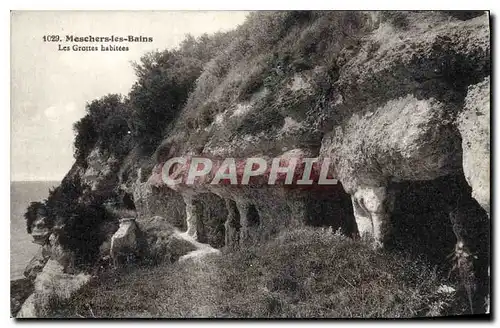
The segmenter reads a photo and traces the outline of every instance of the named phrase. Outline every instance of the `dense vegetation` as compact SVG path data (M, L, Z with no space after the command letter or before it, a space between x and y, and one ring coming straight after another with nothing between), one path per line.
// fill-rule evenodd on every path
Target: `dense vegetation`
M105 201L110 199L101 197L96 193L88 193L89 187L82 182L79 176L74 176L76 177L64 179L61 185L49 191L49 196L41 202L35 202L31 203L25 215L28 233L32 232L32 225L35 220L41 216L44 220L45 226L53 231L57 236L62 247L73 252L76 267L87 267L94 263L97 258L99 247L104 240L104 235L99 229L101 224L106 221L117 220L104 207Z
M87 158L91 151L96 148L105 155L113 156L121 162L135 147L141 153L152 153L168 129L169 125L176 117L181 110L202 71L204 66L210 59L224 51L225 47L233 38L232 32L209 35L205 34L196 39L188 35L177 49L169 49L149 53L143 56L138 63L133 64L137 78L128 95L109 94L87 103L85 116L74 124L75 137L74 146L74 156L78 165L84 168L88 165ZM60 233L63 246L72 251L83 261L90 261L95 258L100 239L96 233L100 223L108 219L102 204L117 195L110 193L101 194L97 191L90 192L89 187L84 185L78 178L65 178L61 185L50 192L46 200L30 204L25 215L28 232L31 233L32 225L38 214L45 217L48 227L52 228L57 220L61 228Z
M87 104L86 109L87 114L79 121L74 124L74 129L76 134L74 146L75 150L75 157L78 162L84 164L86 158L92 149L97 143L100 149L121 158L131 150L132 142L130 134L131 114L130 108L120 95L111 94L95 100Z
M202 71L204 64L217 53L222 50L228 39L228 34L217 33L212 36L204 35L196 39L189 34L177 49L169 49L147 53L138 62L133 64L137 79L126 97L114 94L106 95L87 104L86 109L86 115L74 125L75 135L75 158L83 164L91 149L96 145L102 150L121 158L125 155L135 146L141 146L145 147L158 145L170 125L182 108Z
M185 145L181 152L191 150L201 152L208 140L229 141L236 136L264 134L267 136L282 127L286 117L301 120L322 121L327 111L325 106L333 95L332 88L338 77L339 67L358 51L360 38L370 29L366 13L358 12L339 12L284 11L280 12L260 12L250 14L245 22L232 32L233 38L224 51L219 53L206 64L169 138L177 144ZM314 89L309 92L286 92L286 85L291 83L295 74L320 69L319 77ZM232 116L219 134L216 128L209 130L217 120L224 119L226 113L233 113L238 106L252 103L252 111L238 119ZM308 130L304 137L304 143L318 142L318 133ZM275 137L271 143L279 150L283 147ZM272 151L268 149L259 149L255 151L265 152L272 156ZM165 142L165 148L171 147L171 143ZM244 154L238 154L234 156L247 156ZM163 152L160 145L158 152Z
M66 303L58 305L58 309L50 316L77 317L216 317L232 318L236 317L257 318L279 317L284 318L325 317L359 318L432 316L464 313L464 300L454 289L455 283L441 276L439 272L421 263L413 261L397 253L375 252L366 245L341 236L311 228L282 232L276 239L260 245L220 256L206 257L201 260L177 263L150 268L134 268L126 274L109 273L85 288Z
M271 103L288 73L306 70L323 65L327 73L322 83L325 89L318 94L311 107L316 108L325 102L323 95L329 95L329 86L337 79L338 66L345 61L340 50L346 46L354 52L358 47L360 33L366 28L366 14L355 12L333 12L284 11L251 13L245 22L234 30L209 36L205 34L197 38L188 35L178 48L148 53L133 65L137 79L127 96L108 95L87 104L87 115L75 124L75 157L82 162L90 150L96 145L119 158L136 146L156 148L175 126L174 121L181 115L185 116L177 122L177 132L187 133L202 143L203 137L196 133L214 121L216 115L225 110L237 101L245 101L255 92L265 87L269 90L267 103ZM263 106L261 115L269 115L268 124L281 122L285 109L268 106ZM258 128L258 120L251 115L238 129Z

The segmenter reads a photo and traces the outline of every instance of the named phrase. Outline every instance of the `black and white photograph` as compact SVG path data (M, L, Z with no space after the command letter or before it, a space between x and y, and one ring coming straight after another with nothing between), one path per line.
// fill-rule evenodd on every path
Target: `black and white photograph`
M10 316L15 323L24 319L358 319L492 319L492 266L490 189L492 49L491 44L493 14L488 8L473 10L10 10Z

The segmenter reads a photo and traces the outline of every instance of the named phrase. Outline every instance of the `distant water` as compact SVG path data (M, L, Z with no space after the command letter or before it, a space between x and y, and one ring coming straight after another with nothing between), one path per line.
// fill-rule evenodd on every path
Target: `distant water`
M60 183L56 181L32 181L27 182L11 182L11 214L10 237L10 280L15 279L22 278L25 267L41 246L33 243L31 236L27 234L25 221L23 216L30 202L35 201L40 201L48 197L49 188L56 187Z

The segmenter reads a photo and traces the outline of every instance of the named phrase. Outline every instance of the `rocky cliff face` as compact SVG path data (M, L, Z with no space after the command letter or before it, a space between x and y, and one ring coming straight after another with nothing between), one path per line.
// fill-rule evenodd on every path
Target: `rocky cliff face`
M158 149L160 162L174 155L237 156L281 156L291 150L333 159L342 188L325 192L340 199L351 198L358 233L373 240L376 247L381 247L397 236L394 205L406 196L397 193L403 189L416 196L408 184L441 179L457 181L455 177L465 176L474 193L460 182L449 184L437 199L429 200L422 197L415 202L424 207L429 202L441 203L447 216L451 215L457 245L465 246L464 254L476 253L481 259L475 268L487 265L488 241L484 234L485 216L489 209L489 106L490 43L489 18L486 14L461 15L457 13L413 12L409 13L380 13L369 15L362 14L334 59L336 63L318 61L304 65L282 61L274 65L266 79L272 83L257 84L255 90L242 101L241 97L219 100L241 78L231 70L195 108L189 106L199 97L196 89L172 133ZM236 204L240 225L240 244L254 236L271 235L276 222L285 222L284 226L307 221L305 208L314 207L310 199L302 199L300 193L290 194L261 189L258 193L241 188L228 194L217 193L228 202ZM200 115L208 115L208 119L189 124L196 109ZM342 221L350 220L349 213L334 216ZM313 198L321 204L333 203L332 199ZM225 226L230 227L234 216L229 215ZM273 207L267 208L263 203L271 199ZM482 237L483 246L471 241ZM477 201L486 212L476 211ZM257 58L250 57L247 61L256 65ZM240 63L233 70L242 70L245 65ZM255 214L250 214L251 206L255 206ZM185 203L192 207L192 198ZM229 227L225 233L234 234ZM278 41L276 50L283 46ZM257 222L248 217L258 217ZM198 213L195 220L202 220Z
M349 15L318 15L292 27L269 48L243 56L224 73L214 75L214 67L224 54L207 64L187 102L153 157L138 155L137 148L121 161L93 150L88 157L86 167L73 167L71 174L81 176L93 190L101 189L132 194L138 214L137 226L145 225L147 248L164 249L160 244L170 242L172 233L160 237L153 227L174 226L217 248L245 246L271 237L285 227L308 224L340 228L347 234L358 233L372 239L376 246L384 246L390 237L397 240L402 218L415 217L442 222L454 227L453 243L442 242L450 248L456 240L467 248L466 253L474 249L481 259L476 265L487 266L489 244L473 245L469 242L483 233L490 209L489 191L490 121L489 105L490 43L489 16L485 13L464 14L443 12L361 13ZM331 158L335 165L335 174L341 183L315 192L267 186L262 188L221 186L214 188L198 188L186 185L174 190L162 185L152 184L153 167L175 156L199 155L222 158L273 157L290 153L297 152L313 157ZM463 224L465 214L472 211L474 224ZM431 208L437 198L446 199L442 208ZM459 181L464 175L469 186L448 181ZM431 199L421 190L432 190L435 197ZM478 202L485 211L474 208ZM450 212L455 220L449 221Z
M343 35L348 35L331 62L317 61L298 65L296 61L278 60L272 65L268 75L261 78L269 83L256 84L253 92L243 100L236 95L222 99L225 90L229 93L234 85L240 83L241 77L234 72L249 70L248 75L253 75L260 58L251 56L233 67L209 92L199 86L191 96L173 131L156 152L160 162L175 155L236 156L280 156L291 150L334 159L338 177L346 193L352 196L354 211L358 225L366 225L368 230L361 232L379 239L385 238L390 228L389 219L395 192L388 185L408 181L433 180L443 176L463 174L463 164L471 156L463 158L462 139L467 139L463 120L475 120L462 112L470 112L470 98L479 96L479 91L470 90L475 95L467 96L469 88L490 75L489 17L484 12L464 16L459 13L434 12L384 13L360 13L357 22ZM294 202L290 196L267 194L252 199L243 189L226 198L242 203L256 203L263 199L287 199L279 208L286 209ZM305 26L301 37L305 37L313 26L320 25L320 20ZM269 212L276 219L276 210L257 209L258 214ZM197 118L192 125L193 113L203 114L204 120ZM275 49L281 49L287 37L276 43ZM285 213L281 221L298 214ZM481 101L488 103L489 99L484 93ZM261 225L273 220L261 218ZM205 71L199 81L210 75ZM468 179L470 185L479 184ZM479 179L466 173L472 179Z
M470 86L465 101L464 111L460 115L458 121L458 126L462 139L463 161L463 170L468 183L472 188L472 195L485 210L490 213L490 127L490 77L486 77L482 82Z

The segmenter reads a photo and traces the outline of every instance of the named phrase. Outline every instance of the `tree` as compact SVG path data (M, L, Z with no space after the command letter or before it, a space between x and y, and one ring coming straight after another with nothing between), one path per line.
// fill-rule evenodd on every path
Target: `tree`
M203 69L204 65L219 53L223 46L231 41L227 33L217 33L213 36L203 35L197 39L190 35L186 36L185 40L181 43L178 49L150 52L143 56L138 63L132 63L138 79L129 93L129 98L134 114L135 133L143 144L158 144L168 128L170 122L174 120L183 108L187 99Z
M83 164L90 151L95 144L98 136L96 131L92 122L92 118L88 115L87 115L73 125L73 129L75 133L74 150L74 156L77 162Z
M103 150L120 157L126 155L132 148L133 144L131 127L132 125L132 114L128 100L123 99L122 95L114 94L110 94L93 101L87 104L86 109L87 114L79 121L74 124L74 130L76 134L74 146L75 148L75 158L81 163L83 163L93 147L97 145Z

